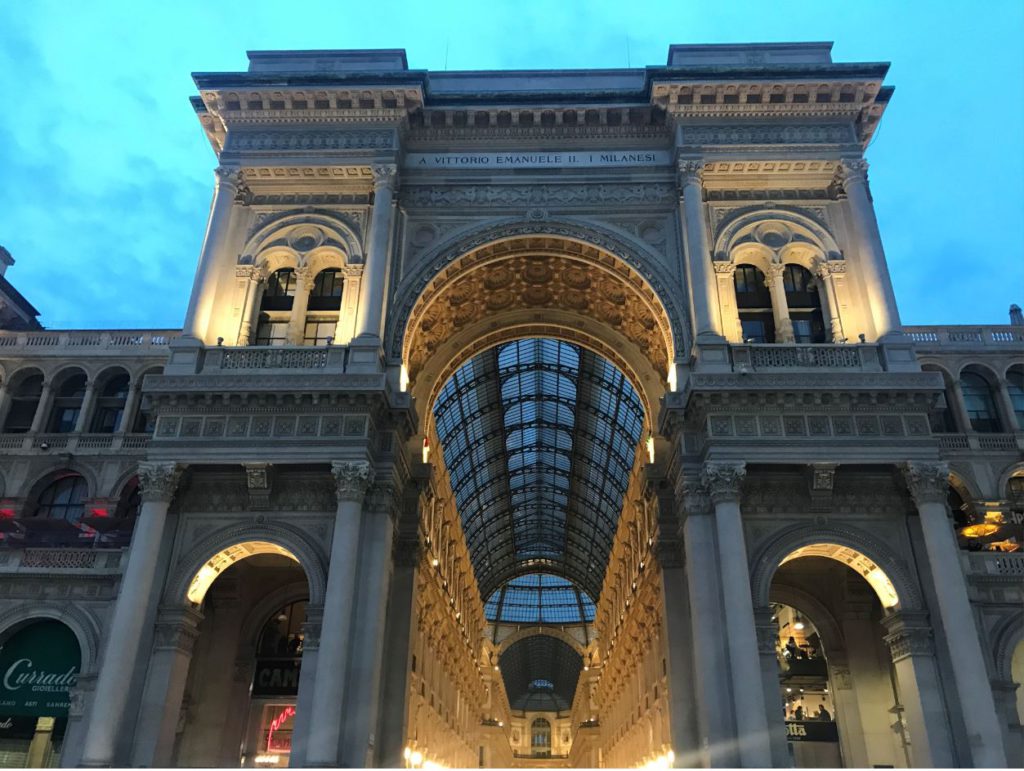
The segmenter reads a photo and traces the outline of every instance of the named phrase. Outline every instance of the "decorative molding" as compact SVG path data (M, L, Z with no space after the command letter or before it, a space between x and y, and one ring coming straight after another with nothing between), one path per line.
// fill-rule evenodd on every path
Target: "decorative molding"
M336 482L336 490L339 501L354 501L361 502L365 496L373 480L373 471L369 463L365 461L337 461L332 464L331 470Z
M270 508L271 478L272 463L242 463L245 471L249 502L249 507L254 510L265 510Z
M396 133L392 128L379 130L329 130L317 131L313 130L291 131L282 130L268 131L234 131L228 133L223 152L259 152L263 151L284 152L318 152L334 150L389 150L394 148L396 143Z
M379 191L386 188L393 188L397 180L398 168L396 164L377 164L370 167L375 191Z
M934 656L933 630L925 613L913 613L899 612L882 617L881 622L888 632L883 639L889 648L894 662L913 656Z
M684 124L682 128L683 143L690 145L749 145L802 144L857 144L858 141L851 124L832 124L779 125L775 124L697 126Z
M184 467L177 463L140 462L138 466L137 474L142 502L170 502L174 496Z
M199 624L204 616L197 610L186 608L160 609L154 628L154 648L158 650L170 650L190 656L199 637Z
M660 183L642 184L559 184L513 185L488 184L478 185L405 185L400 196L403 206L412 207L456 206L465 205L507 207L564 205L563 206L602 204L631 205L670 204L676 200L677 194L673 185Z

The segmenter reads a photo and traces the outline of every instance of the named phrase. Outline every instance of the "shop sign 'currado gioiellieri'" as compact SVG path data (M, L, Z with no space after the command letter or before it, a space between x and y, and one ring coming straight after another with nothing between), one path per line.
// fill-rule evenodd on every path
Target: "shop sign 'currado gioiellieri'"
M11 716L62 717L66 715L70 705L70 690L76 683L81 661L80 649L74 633L62 623L47 620L33 623L12 635L0 648L0 720Z

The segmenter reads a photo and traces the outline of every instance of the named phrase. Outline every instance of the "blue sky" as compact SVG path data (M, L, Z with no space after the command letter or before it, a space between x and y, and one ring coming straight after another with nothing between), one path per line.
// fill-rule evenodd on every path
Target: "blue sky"
M0 90L6 101L0 120L0 241L18 260L8 276L40 310L47 327L180 327L208 213L215 160L189 104L192 71L245 70L247 49L405 47L411 68L447 69L609 67L664 64L669 43L833 40L836 61L892 61L888 82L898 89L868 154L875 203L904 324L1005 323L1010 302L1024 303L1024 2L1017 0L898 2L709 2L701 0L662 2L347 2L112 2L0 0Z

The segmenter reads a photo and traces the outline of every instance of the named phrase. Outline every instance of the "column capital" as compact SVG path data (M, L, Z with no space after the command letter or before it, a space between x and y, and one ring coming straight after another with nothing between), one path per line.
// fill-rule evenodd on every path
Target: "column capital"
M714 503L739 500L740 487L746 474L745 462L706 462L702 471L702 480L710 495L711 499Z
M173 498L182 473L184 469L184 465L174 462L141 462L138 466L137 474L140 492L143 501L168 502Z
M238 192L243 181L242 173L239 167L232 166L219 166L214 169L215 183L217 189L224 189L233 195Z
M949 466L946 462L904 462L900 467L907 487L917 506L927 503L946 503L948 492Z
M365 461L334 461L331 468L336 484L337 494L339 501L362 501L372 481L373 472L369 463Z
M237 278L245 278L255 283L260 283L266 279L266 272L264 266L246 265L236 266L235 274Z
M782 263L773 262L768 264L768 269L765 274L766 282L770 284L777 281L781 281L786 268L786 264Z
M677 160L677 169L679 186L684 187L689 184L703 185L703 180L705 165L704 161L692 160Z
M736 264L730 260L716 259L712 259L712 266L715 273L721 275L727 275L731 277L735 274L736 268Z
M708 489L699 479L688 479L681 482L676 492L678 500L682 503L686 516L705 514L709 513L711 500Z
M369 486L368 495L365 506L372 513L395 518L397 506L396 495L396 487L393 481L389 479L375 481Z
M377 164L370 167L373 178L374 190L378 191L384 188L393 189L396 181L398 172L397 165L393 164Z
M755 630L757 638L758 653L764 656L776 656L779 633L778 625L773 619L771 608L759 608L754 611Z
M899 612L890 614L882 618L881 622L887 633L883 639L889 648L894 662L910 656L930 656L935 654L932 639L933 633L931 625L925 614Z
M863 159L843 159L837 166L837 175L845 185L852 182L866 183L869 165L867 161Z
M154 649L174 650L190 656L199 635L198 627L203 618L203 614L194 608L159 609L154 629Z

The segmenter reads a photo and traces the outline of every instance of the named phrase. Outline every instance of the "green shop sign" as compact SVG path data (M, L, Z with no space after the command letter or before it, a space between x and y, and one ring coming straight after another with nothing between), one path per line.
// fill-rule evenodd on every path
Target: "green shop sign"
M62 717L66 715L70 705L69 692L76 682L81 662L80 648L73 632L65 625L56 621L39 621L18 631L0 647L0 716L39 716Z

